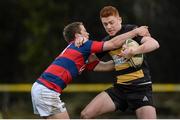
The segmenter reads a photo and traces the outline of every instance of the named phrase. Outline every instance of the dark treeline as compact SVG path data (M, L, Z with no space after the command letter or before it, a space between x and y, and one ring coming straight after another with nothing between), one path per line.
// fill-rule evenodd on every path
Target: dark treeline
M32 83L60 52L64 49L67 44L63 38L62 31L65 25L74 21L82 21L90 34L90 39L101 39L106 35L99 18L99 12L102 7L106 5L112 5L117 7L123 19L123 23L126 24L148 25L152 36L159 41L161 47L156 51L148 54L148 60L150 65L154 83L178 83L179 79L178 70L178 63L180 60L178 53L179 41L180 13L180 8L177 0L88 0L90 1L84 0L1 0L0 3L0 65L0 79L1 83L14 83L25 82ZM83 81L93 82L97 81L102 82L110 82L112 77L105 73L97 73L92 72L88 73L84 73L79 79L84 79ZM77 81L79 81L78 77Z

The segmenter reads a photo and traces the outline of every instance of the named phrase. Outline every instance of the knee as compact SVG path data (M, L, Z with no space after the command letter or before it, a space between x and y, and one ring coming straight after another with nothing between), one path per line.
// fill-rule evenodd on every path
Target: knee
M81 119L90 119L91 118L87 111L83 110L81 113Z

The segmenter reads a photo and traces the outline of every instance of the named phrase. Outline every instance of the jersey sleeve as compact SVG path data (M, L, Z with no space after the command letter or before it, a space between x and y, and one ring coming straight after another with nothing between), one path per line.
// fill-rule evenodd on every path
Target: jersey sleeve
M93 41L91 47L91 53L98 53L103 52L103 49L104 41L98 42L100 41Z
M100 61L98 60L96 60L92 62L87 64L85 68L86 71L92 71Z
M105 56L109 55L108 52L110 51L104 51L100 53L96 53L96 56L100 59L101 59ZM101 40L103 41L108 41L110 38L109 34L107 37L106 35L106 37Z

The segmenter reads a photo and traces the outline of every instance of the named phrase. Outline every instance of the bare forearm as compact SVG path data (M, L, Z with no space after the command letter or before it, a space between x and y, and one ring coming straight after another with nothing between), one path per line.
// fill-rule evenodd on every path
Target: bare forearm
M106 62L100 61L99 64L98 63L94 69L94 71L105 71L103 72L107 71L111 71L114 70L114 64L113 60L111 60Z
M116 49L121 47L125 41L126 40L129 38L132 38L136 36L137 34L138 33L134 30L131 31L120 35L119 35L115 37L110 40L105 42L104 45L103 49L104 51L109 50Z
M127 39L135 37L137 34L138 33L134 30L131 31L120 35L119 35L111 39L113 43L113 46L114 44L115 48L118 48L122 46L123 44Z

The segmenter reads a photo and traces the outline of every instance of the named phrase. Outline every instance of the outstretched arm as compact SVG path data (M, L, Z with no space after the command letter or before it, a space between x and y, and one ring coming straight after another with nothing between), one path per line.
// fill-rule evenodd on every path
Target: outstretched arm
M106 71L110 71L114 70L114 64L113 60L111 60L106 62L100 61L93 70L94 71L101 71L105 72Z
M116 49L122 46L126 39L131 38L132 38L138 35L142 36L146 36L144 35L149 34L147 27L148 26L141 26L141 27L134 29L131 31L117 36L113 38L108 41L105 42L103 47L103 51L111 50Z
M93 61L87 64L85 70L88 71L98 71L105 72L114 70L115 66L114 68L114 64L113 60L112 60L105 62L97 60L96 60L94 61Z
M108 62L101 61L97 58L95 54L91 54L88 59L88 63L86 67L86 70L90 71L94 70L92 71L101 71L105 72L106 71L110 71L114 70L114 64L113 60L107 61Z

